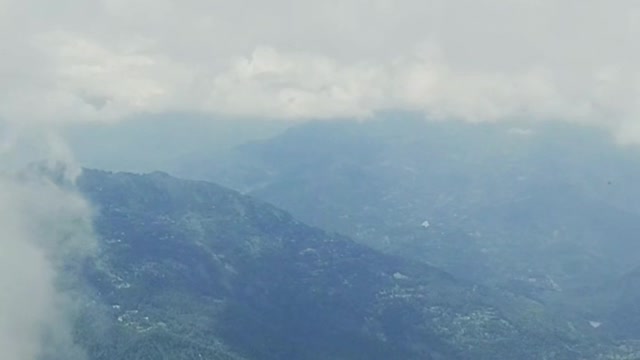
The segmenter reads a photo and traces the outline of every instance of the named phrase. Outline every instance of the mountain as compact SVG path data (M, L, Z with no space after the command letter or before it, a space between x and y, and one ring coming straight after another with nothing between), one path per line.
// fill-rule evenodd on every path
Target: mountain
M209 166L197 169L199 175L277 205L310 224L349 235L357 241L387 252L435 265L459 277L520 291L530 296L553 296L560 291L584 291L612 281L640 264L640 241L636 241L640 228L640 153L633 147L621 148L599 130L571 125L518 123L477 125L451 122L429 122L404 116L391 116L366 122L341 121L303 124L272 138L239 146L224 158L211 160ZM428 229L420 225L428 221Z
M413 359L606 359L622 351L587 324L586 320L548 311L542 303L458 279L432 266L380 253L342 236L305 225L286 212L252 198L207 182L181 180L160 172L144 175L85 170L76 186L96 206L95 228L100 241L100 253L88 261L81 274L86 284L86 306L77 321L77 339L88 351L90 360L115 359Z

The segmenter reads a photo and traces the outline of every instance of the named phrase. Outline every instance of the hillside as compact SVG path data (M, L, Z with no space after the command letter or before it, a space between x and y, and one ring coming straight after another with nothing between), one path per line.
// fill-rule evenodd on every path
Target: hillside
M516 358L529 359L567 359L590 358L612 351L612 344L600 337L581 319L569 318L547 311L541 303L458 280L437 268L381 254L344 237L307 226L274 207L210 183L180 180L161 173L138 175L86 170L78 182L79 189L99 208L95 224L101 243L101 253L87 265L84 273L92 300L78 321L78 337L89 351L91 359L431 359L485 359Z

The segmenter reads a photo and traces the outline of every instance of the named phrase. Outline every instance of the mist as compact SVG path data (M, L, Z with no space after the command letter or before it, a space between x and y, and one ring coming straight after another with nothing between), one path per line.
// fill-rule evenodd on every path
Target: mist
M76 279L78 268L86 258L94 254L96 244L92 226L93 212L90 205L73 189L72 183L79 170L71 165L52 167L57 161L43 162L36 166L27 166L26 159L19 159L12 155L27 147L40 147L45 152L35 151L30 155L53 159L59 155L55 149L60 143L44 142L24 143L17 141L6 146L2 157L4 170L0 177L0 227L2 231L0 242L0 343L3 359L14 360L68 359L73 360L84 358L84 351L74 343L73 323L79 310L76 298L80 284Z
M613 132L621 142L636 142L640 137L638 129L638 51L634 37L640 26L638 4L628 0L575 2L539 1L388 1L384 0L324 2L252 1L241 5L224 1L212 3L198 0L161 2L104 0L89 4L75 0L66 0L54 8L40 0L20 1L7 0L0 3L3 42L10 49L0 68L6 79L0 87L1 118L50 122L117 122L135 118L139 114L190 111L219 115L265 117L298 120L343 117L369 118L377 112L392 109L419 111L433 117L478 122L506 121L524 119L563 121L598 126Z

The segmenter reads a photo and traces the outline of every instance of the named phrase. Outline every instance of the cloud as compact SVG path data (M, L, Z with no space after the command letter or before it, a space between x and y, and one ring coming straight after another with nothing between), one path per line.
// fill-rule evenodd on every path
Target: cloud
M0 128L0 226L2 233L0 240L0 344L3 358L14 360L64 359L79 360L86 358L83 350L74 343L73 323L78 307L71 299L71 292L80 291L80 285L75 279L79 261L93 255L96 244L92 226L92 209L86 201L69 187L62 186L51 179L48 172L56 173L56 179L67 185L71 184L80 173L80 168L76 165L70 152L51 124L40 124L32 120L22 123L5 121ZM24 169L26 164L34 160L45 160L40 166Z
M33 177L29 180L3 175L0 179L0 225L4 231L0 242L0 292L0 343L3 358L15 360L36 360L43 356L51 358L82 359L85 353L73 343L72 324L73 308L65 294L66 275L62 267L73 267L73 261L91 254L95 245L90 220L91 210L81 197L39 177Z
M628 128L635 129L639 110L640 54L635 36L640 30L640 4L634 1L470 0L384 0L300 1L108 0L89 2L63 0L53 7L43 0L2 0L3 32L10 54L0 66L0 72L10 76L0 87L0 117L22 121L118 121L138 113L176 111L202 111L211 113L304 119L344 116L364 117L384 109L416 109L437 118L456 118L468 121L498 121L517 118L565 120L605 127L628 137Z
M243 115L255 115L260 114L272 117L293 118L318 118L349 116L367 116L381 108L385 100L385 86L388 82L388 74L380 67L364 64L345 66L328 57L302 54L286 54L269 47L258 47L250 56L237 58L229 68L215 76L209 85L207 100L201 105L209 111Z

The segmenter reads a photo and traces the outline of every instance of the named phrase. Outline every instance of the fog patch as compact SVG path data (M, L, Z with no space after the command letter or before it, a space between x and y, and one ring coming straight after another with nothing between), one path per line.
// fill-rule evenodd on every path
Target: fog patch
M92 212L88 203L70 187L53 180L42 168L34 168L19 175L3 173L0 177L0 225L2 232L0 239L0 345L3 360L84 359L84 353L73 341L73 322L76 308L72 301L71 291L78 286L72 275L86 258L94 252L95 244L92 228Z

